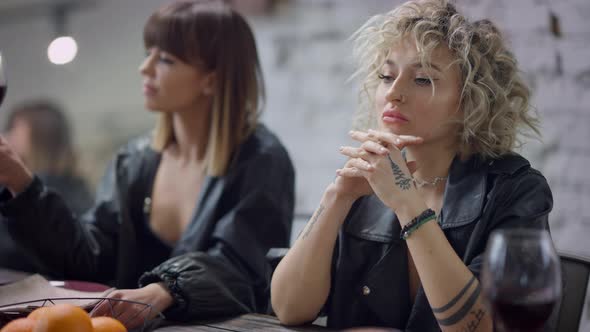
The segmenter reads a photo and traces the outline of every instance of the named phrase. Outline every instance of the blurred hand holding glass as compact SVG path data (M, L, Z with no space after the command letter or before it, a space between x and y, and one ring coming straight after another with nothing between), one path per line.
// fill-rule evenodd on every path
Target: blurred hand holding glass
M493 312L496 329L502 331L541 331L560 298L562 289L560 263L548 231L543 230L523 229L513 229L496 231L491 236L487 246L482 274L482 283L484 292Z

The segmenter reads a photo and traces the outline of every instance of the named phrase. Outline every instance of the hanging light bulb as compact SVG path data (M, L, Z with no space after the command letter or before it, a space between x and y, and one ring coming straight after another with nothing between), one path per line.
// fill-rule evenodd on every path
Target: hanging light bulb
M59 5L55 7L54 16L53 15L57 37L48 45L47 54L49 59L53 64L62 65L69 63L75 59L78 51L78 46L76 41L72 36L67 36L65 32L66 28L66 23L67 5Z
M72 61L77 55L78 47L75 39L69 36L63 36L55 39L51 42L49 46L47 51L48 57L51 62L55 64L60 65L66 64Z

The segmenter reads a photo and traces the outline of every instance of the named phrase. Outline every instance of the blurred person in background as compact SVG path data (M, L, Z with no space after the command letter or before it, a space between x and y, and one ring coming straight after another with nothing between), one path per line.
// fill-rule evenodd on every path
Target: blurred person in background
M514 151L520 140L519 134L529 131L539 134L538 119L529 104L529 90L520 75L515 57L508 49L497 27L490 20L469 21L449 2L440 0L410 1L391 11L371 18L354 36L356 51L364 79L361 89L363 118L372 130L350 132L360 146L344 146L339 151L350 158L325 191L318 208L293 246L277 267L272 279L272 307L284 324L300 324L314 320L322 312L327 315L328 326L339 329L362 326L391 327L406 331L494 331L492 316L484 300L479 281L486 244L493 230L515 228L548 229L548 217L553 205L552 194L545 177Z
M91 193L84 179L78 173L77 155L72 138L72 131L66 114L56 103L46 100L34 100L21 103L14 107L8 117L4 131L6 140L30 170L40 178L47 187L53 189L63 197L66 203L75 214L81 214L91 207L93 202Z
M73 141L70 124L64 111L55 103L48 100L40 99L23 102L14 107L8 116L4 130L4 134L8 143L31 171L39 177L48 188L60 194L73 213L79 215L91 207L93 202L91 193L85 181L77 172L77 157ZM39 264L34 262L35 258L27 256L12 239L7 232L3 223L0 223L0 266L7 268L29 272L45 272Z
M151 135L133 140L117 153L99 186L95 205L80 219L75 219L59 195L47 189L40 177L35 177L4 139L0 144L0 182L8 189L0 194L0 212L11 235L53 271L66 278L105 282L120 288L109 297L152 304L155 311L130 302L117 302L112 311L107 302L95 309L95 315L112 314L130 327L138 326L161 310L171 320L189 320L267 310L271 267L265 256L270 247L288 247L294 206L294 170L288 153L274 134L258 121L264 97L264 85L254 37L245 19L222 1L182 1L170 2L152 14L144 28L145 59L140 67L146 109L160 113L155 130Z

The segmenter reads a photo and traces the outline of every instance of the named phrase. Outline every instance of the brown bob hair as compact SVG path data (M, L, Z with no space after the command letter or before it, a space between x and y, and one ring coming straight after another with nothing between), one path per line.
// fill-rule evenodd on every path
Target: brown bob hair
M237 146L256 128L265 97L264 83L253 33L244 18L223 1L213 0L180 0L164 6L151 15L144 28L144 44L147 49L156 47L177 57L182 61L188 64L202 67L216 75L208 143L205 158L207 174L211 176L221 176L226 172L233 153ZM152 143L154 149L161 151L171 142L175 140L172 124L172 114L162 114L158 120Z

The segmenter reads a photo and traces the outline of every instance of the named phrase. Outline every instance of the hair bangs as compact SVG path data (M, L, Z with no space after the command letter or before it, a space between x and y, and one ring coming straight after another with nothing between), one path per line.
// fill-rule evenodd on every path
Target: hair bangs
M156 47L177 57L184 62L195 65L200 64L200 61L213 58L210 54L206 54L206 41L211 41L204 34L208 33L211 24L215 24L213 15L209 12L203 11L201 7L206 5L211 6L210 2L183 1L172 4L153 14L145 24L143 36L144 40L144 45L146 49ZM215 65L210 61L204 61L206 66L210 69Z

